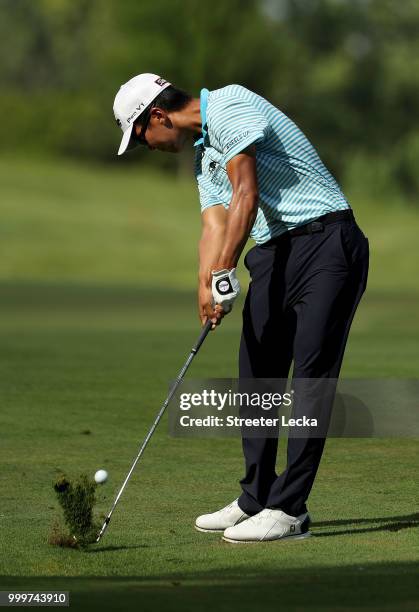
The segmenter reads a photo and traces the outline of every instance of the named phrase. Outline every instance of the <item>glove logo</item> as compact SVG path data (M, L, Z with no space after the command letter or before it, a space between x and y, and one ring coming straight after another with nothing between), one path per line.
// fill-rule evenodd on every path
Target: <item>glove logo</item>
M224 269L216 271L212 271L212 291L214 302L215 304L219 304L223 309L225 313L230 312L234 301L240 292L240 285L235 273L236 267L230 270Z
M229 280L224 278L225 279L221 279L216 283L216 287L219 293L223 295L227 294L233 291L233 289Z

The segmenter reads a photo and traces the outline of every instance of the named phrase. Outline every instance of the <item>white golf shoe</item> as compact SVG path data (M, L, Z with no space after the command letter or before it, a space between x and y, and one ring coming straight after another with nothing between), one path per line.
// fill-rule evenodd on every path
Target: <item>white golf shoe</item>
M290 539L302 539L310 536L309 528L310 520L308 513L303 514L297 517L290 516L280 510L272 509L265 509L239 524L228 528L224 531L223 540L232 543L251 543Z
M249 518L249 516L241 510L238 504L238 500L237 499L225 507L213 513L202 515L196 518L195 527L198 531L205 532L223 532L226 528L230 527L230 528Z

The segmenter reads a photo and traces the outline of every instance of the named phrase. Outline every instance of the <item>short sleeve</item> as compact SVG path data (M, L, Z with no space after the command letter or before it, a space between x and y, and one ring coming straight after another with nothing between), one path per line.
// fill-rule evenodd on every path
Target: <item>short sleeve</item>
M222 153L225 164L236 155L250 145L264 140L269 130L269 123L266 117L250 102L235 95L225 95L213 100L207 116L208 132L212 146Z
M201 212L207 208L221 203L220 198L217 193L212 186L208 178L205 178L202 172L202 168L201 161L202 156L199 147L195 155L195 177L197 181L198 187L200 204L201 208Z
M199 196L201 208L201 212L210 207L221 203L219 198L212 194L208 190L202 182L198 180L198 186Z

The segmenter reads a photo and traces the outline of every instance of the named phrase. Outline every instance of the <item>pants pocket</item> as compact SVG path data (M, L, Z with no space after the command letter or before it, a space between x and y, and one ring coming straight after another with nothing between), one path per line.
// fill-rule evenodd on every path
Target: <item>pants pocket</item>
M368 258L369 250L369 245L368 240L356 223L352 223L350 224L341 224L339 227L339 231L340 245L343 257L348 267L350 267L358 260L364 258Z
M246 254L243 261L244 265L249 272L250 270L250 265L251 267L250 260L250 256L251 258L253 251L254 253L257 247L258 246L255 246L251 248Z

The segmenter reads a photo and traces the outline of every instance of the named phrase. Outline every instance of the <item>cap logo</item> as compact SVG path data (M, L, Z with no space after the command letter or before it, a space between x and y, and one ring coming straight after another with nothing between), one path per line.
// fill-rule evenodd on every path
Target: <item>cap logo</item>
M166 80L160 77L155 80L155 83L161 86L165 85L167 82Z
M138 115L138 111L141 111L144 106L145 108L145 104L144 102L140 102L138 106L136 106L134 111L126 120L128 124L130 124L132 119Z
M137 110L135 111L128 117L127 118L126 120L128 124L130 123L132 119L136 116L137 112Z

